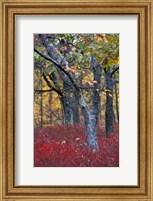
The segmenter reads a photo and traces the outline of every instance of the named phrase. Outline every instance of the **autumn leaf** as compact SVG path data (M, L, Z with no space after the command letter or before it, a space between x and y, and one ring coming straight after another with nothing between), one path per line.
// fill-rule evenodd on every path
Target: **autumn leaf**
M77 69L77 66L72 66L69 68L73 69Z
M55 48L55 49L58 54L59 49L57 48Z
M67 47L65 46L63 47L62 48L63 51L67 50Z
M70 69L72 68L68 69L73 73L76 73L76 70L74 69Z
M72 51L75 51L76 49L76 47L74 47L73 46Z
M66 144L66 141L64 139L61 144Z
M88 82L90 86L93 86L93 83L92 82Z
M100 42L104 41L103 40L101 37L99 37L96 39Z

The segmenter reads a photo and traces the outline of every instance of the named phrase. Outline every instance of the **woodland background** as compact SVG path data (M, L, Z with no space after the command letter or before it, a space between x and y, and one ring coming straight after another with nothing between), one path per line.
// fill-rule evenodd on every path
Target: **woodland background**
M35 166L71 166L90 166L94 167L99 166L119 166L119 75L119 34L34 34L34 115L35 137Z

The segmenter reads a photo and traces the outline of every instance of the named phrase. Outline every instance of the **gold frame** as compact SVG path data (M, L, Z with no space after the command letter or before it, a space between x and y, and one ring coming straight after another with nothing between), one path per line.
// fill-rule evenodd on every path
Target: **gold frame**
M91 200L99 201L106 200L110 201L125 200L136 201L140 200L149 201L153 201L153 136L151 136L151 131L153 131L152 122L153 107L151 107L151 102L153 99L153 76L152 55L153 43L151 39L153 28L151 18L153 19L153 0L78 0L56 0L56 2L51 0L1 0L0 5L0 22L1 26L0 31L1 38L0 43L0 103L1 108L0 117L0 182L0 200L10 201L39 200L53 200L86 201ZM117 187L101 186L91 187L87 186L83 187L75 186L62 187L40 186L15 186L15 103L15 15L47 15L49 14L63 14L69 15L74 14L78 15L82 14L105 15L137 15L139 20L139 50L139 105L139 184L136 186L115 186Z

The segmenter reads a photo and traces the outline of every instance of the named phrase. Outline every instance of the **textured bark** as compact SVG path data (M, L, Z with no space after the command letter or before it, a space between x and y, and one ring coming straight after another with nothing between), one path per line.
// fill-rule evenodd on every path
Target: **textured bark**
M115 83L115 90L116 104L116 109L117 119L119 123L119 111L118 100L118 96L117 87Z
M96 88L100 88L101 80L101 74L102 68L96 60L96 56L94 56L92 57L91 66L92 70L93 68L94 81L96 81L96 83L94 83L94 87L92 97L92 110L90 116L88 125L89 124L91 126L88 126L92 128L88 130L90 130L94 133L93 137L92 135L90 141L95 140L96 144L97 142L97 127L98 117L100 109L100 94L98 89Z
M100 109L100 93L99 89L96 88L100 88L101 80L101 74L102 68L96 60L96 56L93 56L92 59L91 66L93 70L94 80L95 81L97 82L93 84L95 85L94 86L92 98L92 115L94 116L95 120L93 122L95 129L97 124L98 118L98 117Z
M79 123L79 114L78 105L75 99L74 95L70 89L66 89L66 87L64 87L64 91L66 92L67 90L67 95L65 96L63 96L63 104L65 120L65 124L75 124ZM64 86L66 85L63 82Z
M96 128L96 122L95 124L96 120L95 115L92 115L92 113L89 109L88 106L84 100L84 99L81 93L77 93L76 96L78 101L81 108L82 113L84 118L86 128L87 142L89 150L91 150L91 151L95 149L96 150L98 150L98 144Z
M111 93L107 93L106 98L106 107L105 118L106 130L106 134L112 134L114 132L113 119L113 111L112 96L111 98L109 94Z
M113 109L113 119L115 125L116 123L116 117Z
M61 99L64 113L64 124L67 125L72 125L73 123L73 113L71 108L69 104L69 98L65 96L64 95Z
M113 95L112 93L113 96L112 97L113 101L112 99L113 103L113 120L114 122L112 123L116 124L116 116L114 110L114 85L113 88Z
M43 97L41 92L40 106L40 117L41 117L40 122L40 126L42 129L43 125ZM40 82L41 87L41 91L42 89L42 77L40 81L41 83Z
M86 124L87 141L88 146L90 150L96 149L97 151L98 147L97 133L96 131L95 116L93 116L90 114L89 113L89 118Z
M111 68L108 68L106 74L105 73L106 83L106 91L107 89L106 96L106 104L105 119L105 123L106 135L108 135L114 133L113 118L113 93L112 95L113 89L113 83L114 85L113 80L111 76L110 69Z
M79 107L75 99L73 99L74 103L73 106L73 110L72 108L73 112L73 120L74 124L79 124L80 122L79 108Z
M72 124L74 123L73 118L72 102L72 101L69 96L71 94L69 94L71 90L70 86L63 82L64 94L63 93L61 97L60 95L61 104L63 109L63 124L70 125L68 124ZM59 88L58 82L56 77L54 73L53 74L49 76L52 81L56 87L57 86Z
M49 118L49 123L51 126L52 122L52 108L50 107L49 113L50 111ZM51 107L52 97L52 90L49 94L49 104Z
M61 96L61 101L63 109L64 115L64 124L69 125L71 125L76 124L80 122L79 117L79 112L78 105L74 104L77 102L74 102L74 98L72 98L68 96L63 96L62 98Z

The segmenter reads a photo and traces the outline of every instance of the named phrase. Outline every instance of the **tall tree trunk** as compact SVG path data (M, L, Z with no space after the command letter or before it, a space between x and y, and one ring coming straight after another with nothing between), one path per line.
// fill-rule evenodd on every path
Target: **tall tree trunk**
M114 87L113 85L113 90L112 97L113 101L112 99L113 103L113 119L115 125L116 123L116 116L114 110Z
M110 95L112 94L109 92L107 92L106 97L106 105L105 120L106 130L106 134L112 134L114 132L113 119L113 106L112 97Z
M86 126L87 142L88 146L90 150L94 150L93 149L97 150L98 148L97 132L96 127L96 122L95 124L96 120L94 115L93 117L92 114L89 114L88 121L86 122Z
M98 117L100 109L100 95L99 90L101 82L101 74L102 68L96 60L96 56L94 55L92 58L91 66L93 70L94 78L94 86L92 98L92 115L96 116L95 117L95 121L92 123L96 124L95 126L97 125Z
M113 118L113 82L110 71L110 68L108 68L106 74L105 73L106 83L106 104L105 119L105 123L106 135L108 135L114 133Z
M69 125L78 124L80 121L79 111L78 104L77 105L76 101L74 102L74 101L73 97L72 100L69 96L67 97L68 96L64 96L60 98L62 107L63 109L63 123L67 125ZM75 103L76 103L76 104L73 104Z
M70 86L65 83L63 83L64 90L65 94L62 98L62 102L64 111L64 120L65 124L69 125L70 123L70 125L79 123L79 113L78 104L74 97L74 94L73 94L71 89Z
M62 101L64 112L64 120L65 124L69 125L76 124L80 122L79 117L79 112L78 105L74 99L73 95L72 97L68 96L64 96L62 97Z
M73 103L72 105L73 117L73 123L75 124L79 124L80 122L79 108L78 104L75 98L74 97L73 95L73 101L72 99Z
M116 123L116 117L113 109L113 119L115 125Z
M119 112L118 99L118 95L117 88L117 84L115 84L115 90L116 104L116 109L117 119L119 123Z
M49 117L49 123L51 126L52 122L52 110L51 106L52 98L52 92L53 91L49 92L49 105L50 107L49 114L50 112Z
M91 151L95 149L96 150L98 150L98 142L97 137L96 124L96 120L95 115L92 115L92 113L89 109L81 93L78 92L76 95L78 101L81 108L82 113L84 118L84 121L86 128L87 142L89 150L91 150Z
M64 124L68 125L72 125L73 123L73 112L70 106L70 102L68 101L70 101L69 97L65 96L63 96L62 98L61 96L61 101L63 106L64 116Z
M96 56L95 55L92 57L91 66L93 70L94 78L94 86L92 98L92 109L89 119L89 123L87 123L91 126L93 134L95 134L91 137L94 138L95 142L98 143L97 136L97 127L98 117L100 110L100 96L99 89L100 89L102 68L96 60Z
M43 96L41 92L40 97L41 95L40 104L40 126L42 129L43 125ZM42 91L42 76L40 81L41 89Z

